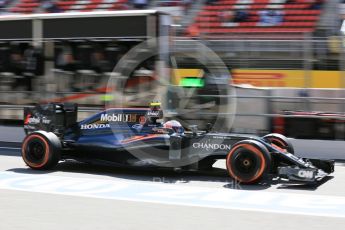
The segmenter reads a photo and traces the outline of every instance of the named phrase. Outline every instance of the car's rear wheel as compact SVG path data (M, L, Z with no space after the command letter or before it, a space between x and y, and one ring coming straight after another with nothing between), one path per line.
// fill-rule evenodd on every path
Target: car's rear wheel
M22 146L22 157L24 161L30 168L35 169L41 170L46 169L51 169L56 166L60 159L61 144L58 138L54 133L41 132L35 132L27 136L24 140Z
M270 169L271 159L270 154L265 146L259 142L254 140L246 140L238 142L234 145L228 154L226 158L226 162L227 170L230 176L234 179L241 183L246 184L253 184L258 182L262 180L268 173Z
M271 133L273 134L269 134L263 137L263 139L271 144L272 146L273 147L284 152L288 152L292 154L294 154L294 149L292 144L289 140L288 138L283 135L275 133Z

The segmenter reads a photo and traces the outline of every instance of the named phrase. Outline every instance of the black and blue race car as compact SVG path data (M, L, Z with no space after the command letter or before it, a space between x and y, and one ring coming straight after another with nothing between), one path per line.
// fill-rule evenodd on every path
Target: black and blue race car
M211 170L216 160L225 159L227 171L230 177L242 183L249 184L257 183L266 178L271 178L275 177L303 183L312 183L320 181L334 171L334 162L330 160L308 159L300 158L295 155L293 146L285 136L278 134L271 134L261 137L249 135L228 133L221 133L210 130L201 131L194 127L189 127L187 131L177 120L162 122L163 114L159 103L151 103L149 108L113 108L107 109L77 123L78 108L76 104L67 104L51 103L24 109L24 128L27 135L22 144L22 158L31 169L44 170L52 169L61 161L72 159L83 162L97 161L133 167L168 167L181 170Z

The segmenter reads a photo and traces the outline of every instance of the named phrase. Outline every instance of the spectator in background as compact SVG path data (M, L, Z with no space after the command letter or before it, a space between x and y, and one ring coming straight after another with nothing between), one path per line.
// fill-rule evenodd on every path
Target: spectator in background
M315 0L311 1L311 3L309 9L312 10L320 10L323 3L323 0Z
M159 0L158 3L159 6L169 7L170 6L177 6L181 5L181 2L185 1L183 0Z
M10 60L9 55L10 57L10 52L8 51L10 51L9 47L5 46L1 46L0 49L0 72L5 72L9 71Z
M283 20L283 16L281 12L282 11L276 10L264 10L260 12L260 22L262 26L275 26L280 24Z
M22 76L24 69L24 64L23 57L20 51L20 50L15 48L11 53L10 56L10 72L14 73L17 76ZM13 83L12 88L15 89L20 86L25 85L26 85L25 79L21 78L15 78L15 80Z
M199 27L195 24L192 24L192 25L188 27L187 34L192 37L195 38L199 37L200 35Z
M63 60L64 64L63 66L63 70L68 71L70 71L75 72L77 69L77 63L72 52L65 51L62 55L63 55Z
M247 20L249 17L249 15L247 11L243 10L238 10L235 12L234 19L233 21L236 22L243 22L247 21Z
M221 11L219 14L219 18L221 22L226 23L230 22L234 22L234 16L235 16L233 11L232 11L224 10L226 11Z
M13 84L13 88L17 88L19 86L24 86L27 91L32 91L32 81L34 77L42 74L42 66L43 62L42 61L41 50L31 45L25 50L23 56L19 49L15 49L10 56L10 71L14 73L16 76L20 76L23 78L17 78Z
M104 72L108 71L110 63L105 58L104 52L99 48L98 48L92 53L91 58L91 67L96 73L100 74Z
M12 9L12 2L13 4L14 0L0 0L0 15L3 14L11 14L10 9L11 7Z
M286 0L285 4L292 4L296 3L296 0Z
M96 88L97 86L101 81L100 73L101 74L105 72L109 69L109 63L105 58L105 56L103 50L99 48L97 48L92 52L91 57L91 69L97 73L98 75L97 74L94 78L90 79L91 82L88 83L91 83L92 81L92 85L91 84L90 89L92 88Z
M189 8L190 8L192 4L192 0L182 0L182 2L185 14L187 14L189 10Z
M47 13L59 13L64 11L61 9L60 8L57 4L58 3L56 3L51 0L45 0L42 5L42 9Z
M0 14L3 13L5 8L6 2L5 0L0 0Z
M145 9L147 7L148 3L148 1L146 0L133 0L133 4L136 9Z
M206 0L206 4L209 5L213 5L219 1L217 0Z
M44 71L43 66L44 65L43 60L42 49L37 47L32 46L31 44L24 52L24 57L23 62L24 66L23 71L23 76L25 77L24 82L25 80L27 88L30 92L31 91L33 90L33 79L38 76L42 75Z
M14 50L10 55L10 71L14 73L15 75L20 76L22 75L23 71L23 57L21 53L17 50Z
M60 55L61 55L61 58L58 60L60 61L59 65L61 65L63 70L66 71L70 72L73 74L73 78L71 80L71 84L70 86L72 90L76 92L80 91L80 90L77 86L78 81L76 72L78 68L78 64L72 52L73 51L66 47L65 47Z

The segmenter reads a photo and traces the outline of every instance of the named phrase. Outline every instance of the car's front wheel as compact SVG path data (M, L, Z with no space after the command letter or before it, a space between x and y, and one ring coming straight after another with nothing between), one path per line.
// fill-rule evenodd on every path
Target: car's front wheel
M254 140L245 140L239 142L235 144L227 155L226 160L226 164L227 170L230 176L234 179L241 183L246 184L254 184L260 181L267 175L270 170L271 160L270 154L265 146L259 142Z

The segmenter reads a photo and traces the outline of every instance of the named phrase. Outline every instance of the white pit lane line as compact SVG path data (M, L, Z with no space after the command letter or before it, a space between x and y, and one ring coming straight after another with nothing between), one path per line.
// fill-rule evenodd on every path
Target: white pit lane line
M15 147L0 147L0 149L9 150L21 150L21 148Z
M109 180L43 175L33 175L10 172L0 172L0 189L4 189L52 194L107 199L144 202L188 206L240 210L291 214L332 217L345 217L345 197L304 194L280 193L257 191L236 190L223 188L210 188L159 183L155 182L133 182L114 179L115 180Z

